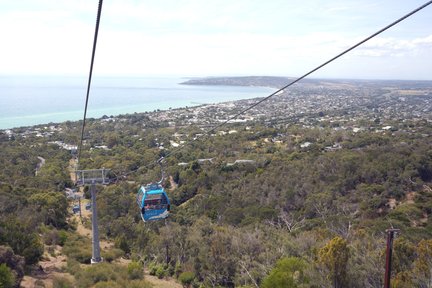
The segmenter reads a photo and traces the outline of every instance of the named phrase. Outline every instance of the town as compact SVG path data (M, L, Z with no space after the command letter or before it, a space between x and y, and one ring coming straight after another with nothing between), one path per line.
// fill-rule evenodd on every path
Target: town
M432 122L432 81L394 81L338 80L309 80L304 83L298 83L281 92L235 118L231 118L261 100L261 98L210 104L160 111L137 113L129 115L105 116L98 120L101 124L109 122L129 123L131 119L142 122L143 129L150 127L164 127L179 128L194 125L202 128L202 133L195 133L194 137L199 137L223 123L246 123L251 122L260 123L272 127L280 127L292 125L299 125L306 128L315 127L329 127L335 130L347 130L356 133L360 131L373 131L377 133L404 133L417 132L422 122ZM192 81L190 85L252 85L271 86L277 90L284 82L288 84L291 78L271 77L235 77L233 78L212 78ZM50 139L62 131L62 124L55 124L51 123L47 125L37 125L33 127L0 130L0 137L42 137ZM185 141L184 136L173 131L171 142L171 146L176 147ZM64 143L57 140L55 144L72 151L76 150L76 143ZM225 131L222 127L212 134L236 133L234 129ZM99 149L108 149L104 142L92 148ZM415 127L407 123L416 122Z

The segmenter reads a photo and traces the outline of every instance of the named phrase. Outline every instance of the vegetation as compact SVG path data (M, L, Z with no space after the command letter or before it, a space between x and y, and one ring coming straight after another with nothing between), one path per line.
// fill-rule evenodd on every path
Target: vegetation
M187 271L189 272L184 272L180 274L178 278L181 284L185 287L190 287L192 284L195 278L195 274L192 272L191 272Z
M0 245L8 246L17 255L24 257L26 266L38 263L43 256L44 246L60 245L68 260L67 271L75 277L75 282L64 279L55 279L55 287L150 287L143 277L145 269L159 278L174 277L185 287L332 287L382 287L384 271L385 230L391 226L402 230L394 243L393 282L396 287L427 287L431 285L432 252L432 153L430 147L431 123L420 120L396 122L397 131L376 131L383 121L361 120L362 125L369 128L356 133L349 129L334 129L359 123L332 123L324 121L311 128L294 121L287 124L256 122L233 124L226 128L237 132L216 134L191 143L174 154L169 141L189 141L203 132L200 127L168 127L168 123L152 121L147 115L135 114L118 121L89 120L87 128L89 135L80 163L82 169L108 167L115 183L106 187L98 186L97 199L101 238L111 241L115 248L101 252L108 263L85 267L78 265L90 263L91 240L76 233L73 223L69 222L71 200L67 199L64 189L72 187L68 167L72 154L49 142L58 140L75 141L79 126L69 122L59 125L62 131L47 138L28 137L0 138L0 158L5 167L0 172ZM139 185L160 179L161 171L154 161L167 154L165 168L168 176L164 183L172 203L172 213L167 222L142 223L134 200ZM1 264L0 269L1 281L12 284L14 266ZM113 264L120 257L132 259L128 265ZM39 157L47 161L39 168ZM175 133L183 135L181 140L174 137ZM94 148L106 144L106 149Z
M294 257L290 257L288 258L284 258L278 261L273 269L267 277L263 279L262 288L268 288L287 287L285 288L305 287L309 280L305 275L305 271L307 267L306 263L302 259Z
M0 264L0 287L9 288L14 287L15 283L15 279L14 275L9 267L5 264Z

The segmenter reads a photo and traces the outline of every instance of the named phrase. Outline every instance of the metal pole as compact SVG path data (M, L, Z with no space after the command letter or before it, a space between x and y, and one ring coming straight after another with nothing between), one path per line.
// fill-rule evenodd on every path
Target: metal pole
M96 188L94 180L91 186L92 210L92 241L92 255L91 264L95 264L101 262L102 260L100 253L99 235L98 228L97 212L96 205Z
M81 199L80 195L78 199L79 201L79 215L82 222L81 204Z
M393 245L394 234L400 231L399 229L387 229L386 231L387 235L387 239L386 256L385 278L384 284L384 288L390 288L391 270L391 265Z

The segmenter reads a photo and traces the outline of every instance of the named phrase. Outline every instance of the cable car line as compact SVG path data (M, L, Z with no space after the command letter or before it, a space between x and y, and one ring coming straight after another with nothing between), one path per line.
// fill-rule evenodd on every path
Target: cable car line
M432 4L432 0L419 7L398 19L376 32L362 40L356 44L347 49L330 59L313 69L301 76L264 98L241 111L226 120L208 131L207 133L210 133L223 126L229 122L237 118L246 112L283 91L287 88L298 82L327 65L344 55L370 40L385 31L392 27L431 4Z
M421 10L432 4L432 0L431 0L415 9L394 21L383 28L374 33L355 44L328 60L301 76L297 78L281 88L262 99L244 109L232 116L223 122L206 131L203 135L180 146L167 153L164 157L165 159L178 153L191 143L194 141L199 140L209 135L227 124L231 121L234 120L243 114L267 100L278 94L284 90L298 82L329 64L339 58L355 49L365 43L387 30L420 11ZM121 175L118 177L126 177L126 176L136 172L141 168L145 168L149 169L154 167L159 160L158 160L146 166L142 166Z
M124 177L139 170L142 167L150 168L158 163L161 167L162 178L160 182L152 183L140 187L137 196L137 203L140 208L141 215L143 222L166 219L168 217L170 209L170 201L165 191L161 185L164 179L164 170L162 165L166 158L178 153L195 140L200 140L204 137L208 136L213 132L229 123L231 121L267 100L278 94L284 90L298 82L332 62L363 44L421 10L432 4L431 0L410 12L388 25L330 59L301 76L274 92L230 117L226 120L207 131L201 136L169 152L164 156L149 165L140 167L122 175ZM85 127L85 123L88 105L89 95L91 84L94 61L103 0L99 0L98 10L94 37L91 61L87 89L80 143L78 153L78 162L81 156ZM114 179L118 180L119 176Z
M95 30L93 44L91 60L90 68L87 87L85 106L84 111L83 122L81 131L81 135L80 142L78 150L78 163L80 158L83 144L84 134L85 129L86 117L88 105L89 95L91 84L93 68L97 42L99 27L101 15L103 0L99 0L98 10L97 15Z

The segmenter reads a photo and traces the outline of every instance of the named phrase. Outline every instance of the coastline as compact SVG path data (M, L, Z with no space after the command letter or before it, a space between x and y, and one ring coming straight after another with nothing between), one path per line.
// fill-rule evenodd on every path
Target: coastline
M267 96L275 88L262 87L202 85L184 85L180 84L184 78L176 78L100 78L95 81L90 96L87 118L100 118L104 116L115 116L197 106L205 104L212 104ZM83 116L85 88L82 78L41 78L41 82L31 79L28 83L26 77L19 78L14 82L0 82L0 130L4 130L32 126L81 120Z

